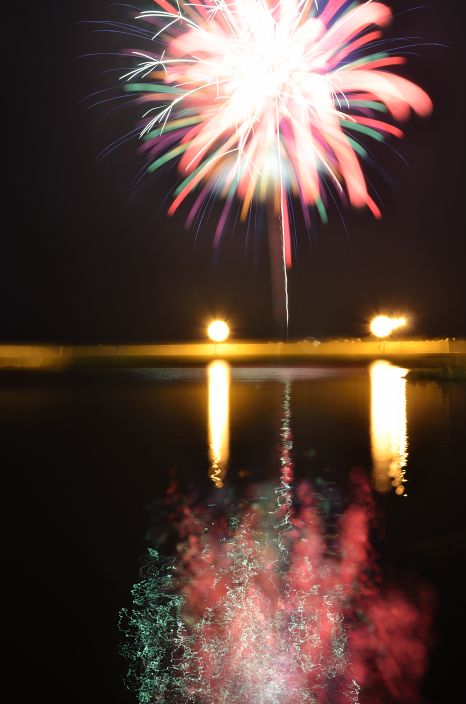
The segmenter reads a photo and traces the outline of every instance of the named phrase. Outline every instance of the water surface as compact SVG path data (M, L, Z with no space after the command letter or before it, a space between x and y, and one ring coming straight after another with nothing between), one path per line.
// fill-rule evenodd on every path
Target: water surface
M347 509L351 472L358 466L367 477L376 509L371 541L377 552L383 579L412 594L423 584L435 594L434 639L422 688L422 701L443 703L460 690L464 617L463 586L460 576L465 554L464 508L466 433L466 386L459 384L415 384L404 380L405 371L383 361L370 367L204 367L85 372L70 374L1 374L0 412L6 489L5 501L10 549L8 579L13 587L7 615L11 629L11 673L23 682L25 697L43 694L49 702L136 701L121 683L126 667L117 650L122 639L117 627L119 609L130 604L130 592L150 540L173 552L172 529L161 521L163 498L171 485L193 505L230 504L247 495L250 486L264 487L263 495L280 487L283 452L284 397L288 397L289 448L294 484L307 483L327 498L336 516Z

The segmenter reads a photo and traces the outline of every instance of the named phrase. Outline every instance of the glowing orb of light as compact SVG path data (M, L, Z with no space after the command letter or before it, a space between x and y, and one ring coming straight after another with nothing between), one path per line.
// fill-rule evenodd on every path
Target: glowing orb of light
M385 315L381 315L374 318L371 322L370 329L372 334L379 338L388 337L391 333L393 329L392 322L391 318Z
M402 317L394 318L384 315L378 315L371 322L370 329L372 334L380 338L384 338L389 336L397 329L407 324L406 318Z
M228 337L230 332L229 327L225 321L219 320L215 320L209 324L208 331L208 337L214 342L219 343L225 341Z

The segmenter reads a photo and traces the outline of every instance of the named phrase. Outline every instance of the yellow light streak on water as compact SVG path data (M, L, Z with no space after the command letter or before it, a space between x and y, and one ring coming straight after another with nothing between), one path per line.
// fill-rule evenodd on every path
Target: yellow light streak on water
M389 491L391 486L395 487L396 493L400 495L405 493L405 475L408 452L407 417L407 383L405 377L408 370L400 367L395 366L386 361L377 361L372 364L370 369L371 387L371 442L373 469L373 481L375 489L381 493Z
M222 488L229 456L229 406L230 384L230 366L224 361L216 360L209 365L208 370L208 418L210 471L209 475L217 488Z

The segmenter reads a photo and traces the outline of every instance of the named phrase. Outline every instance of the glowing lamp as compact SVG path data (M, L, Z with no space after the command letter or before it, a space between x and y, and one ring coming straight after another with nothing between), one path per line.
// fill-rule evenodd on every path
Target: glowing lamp
M393 329L392 320L388 316L380 315L373 319L371 323L370 329L373 335L380 338L388 337L391 333Z
M388 337L397 329L406 325L406 318L402 317L394 318L384 315L379 315L372 320L370 327L371 333L377 337L382 338Z
M211 322L207 330L209 338L214 342L219 343L224 342L228 338L229 334L229 327L226 322L220 320L216 320Z

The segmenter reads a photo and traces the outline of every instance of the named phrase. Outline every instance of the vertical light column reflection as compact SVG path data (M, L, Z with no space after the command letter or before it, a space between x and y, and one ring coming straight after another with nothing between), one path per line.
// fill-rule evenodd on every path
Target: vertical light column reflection
M406 381L405 377L407 370L393 365L385 361L376 361L371 366L370 372L371 384L371 442L373 469L373 481L375 489L380 492L387 492L393 485L397 494L401 495L405 493L405 473L408 451L407 418Z
M291 427L291 381L286 381L283 388L282 405L282 414L280 432L280 485L274 490L277 497L277 514L280 520L276 527L282 528L284 532L292 528L290 520L292 509L292 485L294 477L294 471L292 454L293 444L293 439ZM282 556L284 547L281 539L282 535L279 533L277 543L282 551Z
M222 488L229 456L229 403L230 381L230 366L224 361L216 360L209 365L208 370L208 419L210 470L209 475L217 488Z

